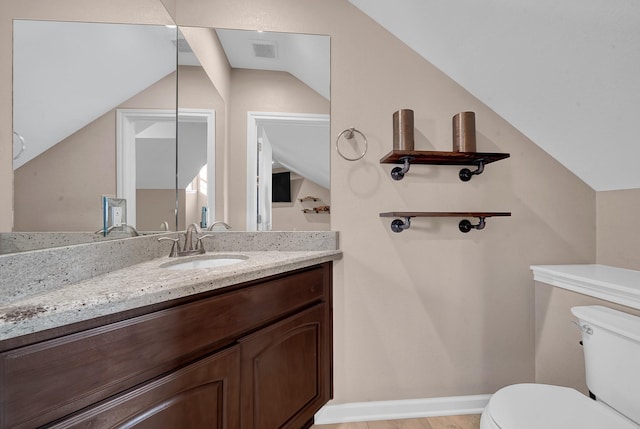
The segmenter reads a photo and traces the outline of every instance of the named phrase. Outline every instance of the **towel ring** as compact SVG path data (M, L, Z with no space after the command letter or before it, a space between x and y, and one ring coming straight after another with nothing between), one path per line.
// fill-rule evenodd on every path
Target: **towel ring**
M359 160L363 158L367 152L368 148L368 144L366 136L360 131L352 127L347 129L346 129L339 134L336 140L336 149L339 155L344 159L348 161L355 161ZM344 155L340 150L339 144L342 136L345 136L347 140L354 139L354 133L360 134L363 138L365 147L363 152L359 156L351 158Z
M15 160L23 153L26 148L25 142L24 138L18 133L19 132L13 131L13 135L17 137L19 139L21 147L18 153L14 156L13 155L13 160ZM15 140L14 138L14 142L15 144Z

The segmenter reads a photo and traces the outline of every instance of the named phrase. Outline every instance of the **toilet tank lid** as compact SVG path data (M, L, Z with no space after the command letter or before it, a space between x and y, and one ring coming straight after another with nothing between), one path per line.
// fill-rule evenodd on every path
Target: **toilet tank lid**
M619 334L640 343L640 317L612 309L607 307L596 305L591 306L582 306L572 307L571 311L580 321L594 325Z

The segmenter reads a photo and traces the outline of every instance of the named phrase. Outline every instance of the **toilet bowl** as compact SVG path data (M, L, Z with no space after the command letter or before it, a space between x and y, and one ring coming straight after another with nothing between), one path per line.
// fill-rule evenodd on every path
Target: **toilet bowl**
M516 384L501 389L494 394L482 414L481 419L480 429L633 429L640 428L610 408L594 400L571 388L540 384Z
M498 390L491 398L481 416L480 429L640 429L640 318L602 306L572 307L571 312L577 317L582 334L585 362L587 385L595 400L571 388L558 386L528 383L511 385Z

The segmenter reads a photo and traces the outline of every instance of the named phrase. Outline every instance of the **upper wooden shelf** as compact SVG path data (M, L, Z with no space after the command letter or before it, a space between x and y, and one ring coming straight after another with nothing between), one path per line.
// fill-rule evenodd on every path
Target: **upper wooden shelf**
M476 165L480 160L486 164L510 157L510 154L506 153L461 152L424 151L415 151L395 150L390 152L381 159L379 163L387 163L404 164L404 157L411 157L410 163L415 164L450 165Z
M405 164L403 168L397 167L392 170L391 175L394 180L401 180L408 171L411 164L452 165L477 166L475 172L465 168L461 170L459 176L462 181L469 181L473 175L477 175L482 173L485 165L511 156L507 153L462 152L422 151L393 150L382 158L379 163Z

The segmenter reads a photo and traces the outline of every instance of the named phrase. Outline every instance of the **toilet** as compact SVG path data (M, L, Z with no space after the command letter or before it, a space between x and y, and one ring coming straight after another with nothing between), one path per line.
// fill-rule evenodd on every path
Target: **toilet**
M480 429L640 429L640 318L632 315L601 306L581 306L570 309L579 324L582 334L586 373L586 382L593 399L571 388L533 383L517 384L502 388L492 396L481 416Z

